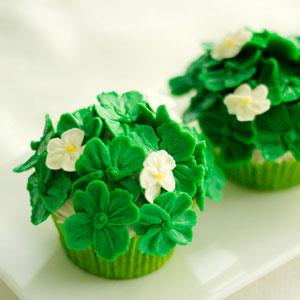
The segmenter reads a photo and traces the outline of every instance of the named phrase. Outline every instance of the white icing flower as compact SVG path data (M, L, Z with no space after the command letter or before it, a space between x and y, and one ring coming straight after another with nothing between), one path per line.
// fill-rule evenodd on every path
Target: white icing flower
M243 28L234 34L229 34L220 42L214 45L214 46L211 53L212 58L219 60L226 58L230 58L234 57L240 52L242 48L247 42L251 40L253 33Z
M269 99L267 99L268 92L268 88L264 85L258 85L253 91L248 84L243 84L235 89L234 93L226 96L224 102L227 108L229 114L236 114L238 121L249 121L254 120L255 116L263 113L270 109L271 103Z
M82 146L84 135L84 131L77 128L73 128L66 131L61 135L61 138L55 138L50 140L47 146L47 151L48 153L46 161L46 166L50 169L55 170L62 169L69 172L75 171L75 164L80 155L83 153L84 146Z
M161 191L161 187L169 192L174 191L175 187L175 179L172 171L176 166L175 161L172 156L168 154L164 149L159 151L150 153L143 163L143 169L140 175L140 181L141 185L145 190L145 197L149 202L153 203L154 199L159 196Z
M148 90L145 94L145 99L149 104L155 113L160 105L165 105L168 112L172 120L176 121L177 122L181 122L181 120L177 113L175 112L176 106L176 104L174 100L170 97L166 95L159 93L155 92L152 90Z

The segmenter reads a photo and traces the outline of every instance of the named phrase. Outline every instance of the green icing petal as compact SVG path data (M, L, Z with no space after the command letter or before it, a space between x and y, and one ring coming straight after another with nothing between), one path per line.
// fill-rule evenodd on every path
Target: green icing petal
M102 181L100 181L96 180L98 181L93 181L88 184L86 191L90 196L90 199L92 199L94 203L94 207L98 207L97 208L96 210L102 212L107 213L109 208L110 198L110 194L107 185Z
M197 221L197 216L195 211L193 210L188 210L176 218L172 220L173 224L173 228L167 232L168 236L177 244L181 245L185 245L189 244L192 240L193 238L193 234L192 227L196 225Z
M155 115L154 113L147 103L146 102L144 103L139 103L138 105L139 109L139 113L138 117L136 121L137 124L144 124L148 125L152 127L155 126Z
M27 161L19 166L14 168L13 171L17 173L23 172L28 170L35 166L37 162L38 158L38 157L35 153L34 155L30 157Z
M142 94L133 91L124 94L120 96L116 92L108 93L103 93L97 96L100 105L94 107L97 114L104 122L106 126L114 136L125 135L127 131L127 125L132 123L137 120L139 113L139 104L144 103Z
M298 149L300 141L300 128L299 124L300 108L299 103L288 106L284 104L271 108L265 115L263 119L263 115L258 117L255 122L257 133L256 144L257 148L261 150L264 158L270 161L274 161L283 155L288 151L292 152L297 160L300 159Z
M61 171L55 172L47 168L45 164L47 154L45 151L38 159L37 163L35 166L35 172L29 177L27 185L27 189L30 195L30 201L32 208L32 213L31 220L34 225L37 225L43 222L47 219L51 212L53 212L60 208L68 197L69 192L71 185L71 180L63 173Z
M215 165L214 167L208 167L207 170L205 178L205 192L206 196L216 202L220 202L222 199L222 190L224 185L226 181L226 177L223 171L219 167Z
M267 48L269 40L271 35L270 34L267 30L264 30L262 33L258 32L252 32L253 34L251 40L244 46L245 50L247 48L254 48L263 50L266 48Z
M176 167L173 172L175 179L176 186L175 189L178 192L184 192L188 194L192 197L194 196L197 190L197 185L201 183L203 179L205 170L203 166L201 165L197 165L194 159L189 159L191 160L187 161L177 164Z
M294 42L290 40L280 36L279 35L274 33L275 34L271 34L266 51L270 56L274 56L279 58L281 59L285 59L294 61L298 61L299 57L299 49Z
M94 110L92 106L78 110L72 114L68 113L64 114L61 116L57 126L57 132L59 136L64 132L73 128L79 128L85 132L85 141L90 139L93 137L99 137L102 131L103 127L103 123L101 119L97 117Z
M194 79L188 73L187 75L175 77L168 81L172 92L175 95L180 95L184 94L188 92L193 88L194 84Z
M159 228L152 228L147 231L147 232L141 239L139 242L138 246L138 250L143 253L150 255L156 255L161 257L166 255L167 254L175 247L176 243L168 237L168 235L163 231Z
M44 197L44 203L47 209L51 212L53 212L59 209L63 204L68 197L68 193L70 189L71 185L71 180L63 173L59 173L55 178L48 183L48 187L46 195Z
M248 145L235 140L232 140L228 139L223 142L220 154L220 160L221 164L227 167L235 167L241 164L245 164L249 162L250 162L254 148L252 145Z
M73 182L72 187L72 194L74 194L76 190L85 190L89 182L96 180L102 180L104 176L104 172L101 170L93 172L82 176Z
M212 92L216 92L221 91L225 89L225 81L227 74L226 70L223 69L219 70L215 70L203 73L200 73L198 79L204 82L204 87L208 90Z
M139 217L139 210L135 204L133 204L132 200L132 196L128 192L123 190L118 189L111 192L110 199L110 203L108 211L109 219L109 225L119 225L117 226L133 223L137 221Z
M92 219L88 214L84 213L77 213L65 219L63 226L63 230L66 235L66 244L68 248L78 250L83 250L87 248L93 244L93 230Z
M102 229L95 230L93 235L94 245L95 251L99 257L107 261L112 261L119 255L123 254L128 250L130 242L128 227L124 226L111 226L109 227L105 227Z
M74 210L78 213L84 212L90 215L91 217L95 215L99 209L97 199L93 199L87 192L81 190L77 190L73 196L73 204Z
M189 133L182 131L179 124L174 122L172 123L166 123L161 125L157 130L158 134L162 140L160 144L160 148L165 150L173 157L176 162L180 162L185 160L189 158L193 153L195 149L196 144L194 139Z
M219 66L223 63L222 60L217 60L213 59L209 53L206 53L204 54L196 60L190 64L190 65L187 69L187 74L191 74L195 75L195 74L203 72L209 69L218 67Z
M192 201L190 197L188 195L184 193L180 193L178 196L174 193L169 192L171 193L165 193L161 195L155 199L154 203L158 205L166 211L171 217L172 218L174 218L180 215L192 205Z
M111 181L115 181L126 177L141 169L145 158L145 153L142 148L136 146L132 146L128 137L122 136L124 137L116 137L109 143L108 148L110 153L112 169L113 172L110 172L110 170L107 170L108 174L107 175ZM115 170L117 174L113 173Z
M43 200L43 196L39 188L39 182L36 171L28 178L27 189L30 194L30 203L32 208L31 221L34 225L37 225L43 222L49 217L50 213L44 204Z
M161 222L169 220L170 218L166 211L159 206L154 204L145 204L141 207L140 212L140 219L145 221L149 224L153 224L157 225L162 223Z
M111 162L109 153L104 143L100 139L96 138L92 138L92 139L88 141L84 149L84 151L77 161L75 165L76 170L79 175L83 175L89 173L101 170L103 170L107 167L111 166Z
M135 146L138 146L144 150L147 155L154 151L158 151L158 147L159 139L155 132L153 128L147 125L138 125L133 131L128 134L128 136L130 139L130 143Z
M166 105L160 105L157 110L155 122L156 127L157 127L165 123L169 123L172 122L172 119L171 119L169 114L165 106Z
M283 133L289 130L291 122L291 118L288 109L285 105L279 105L281 106L273 107L267 112L263 115L257 116L256 120L255 121L256 130L258 131L258 135L262 132Z
M132 176L129 176L125 178L118 181L118 185L123 189L128 191L133 197L133 200L134 202L138 200L141 193L141 188L139 184L136 179Z

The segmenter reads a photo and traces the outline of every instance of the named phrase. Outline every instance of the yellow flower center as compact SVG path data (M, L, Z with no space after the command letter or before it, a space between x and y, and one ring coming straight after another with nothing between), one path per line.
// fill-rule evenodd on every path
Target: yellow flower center
M69 152L75 152L76 150L76 148L75 147L71 145L67 145L66 147L66 151Z
M234 43L234 39L230 38L228 39L227 39L226 43L228 46L232 46Z
M243 99L243 103L248 104L251 102L251 98L247 97L246 97L244 98Z
M164 178L164 174L160 173L156 175L155 178L159 180L162 180Z

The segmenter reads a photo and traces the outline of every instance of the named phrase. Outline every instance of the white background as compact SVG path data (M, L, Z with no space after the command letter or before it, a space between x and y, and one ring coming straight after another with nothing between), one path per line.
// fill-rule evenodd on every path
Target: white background
M0 267L3 277L14 287L32 299L44 299L45 292L70 275L69 288L64 289L75 298L77 293L70 276L79 272L66 262L58 244L56 234L50 222L34 228L28 221L30 212L25 186L27 175L12 175L10 169L25 159L29 150L29 141L40 137L46 112L56 121L61 113L95 103L97 94L103 91L145 90L149 88L166 91L167 79L182 72L189 61L199 55L201 41L217 40L225 34L246 25L255 29L268 28L283 34L300 34L300 1L206 1L144 0L76 1L0 0L0 122L1 154ZM300 247L297 237L300 222L297 214L299 207L297 200L299 189L271 194L262 194L251 192L230 185L226 188L224 202L219 206L210 204L196 231L197 236L193 245L180 249L168 267L146 281L156 287L156 299L161 293L165 298L171 288L166 286L167 282L173 280L176 285L174 297L183 297L185 288L190 299L199 299L201 293L215 297L223 297L298 254ZM202 271L204 253L208 258L221 259L214 264L205 263L206 271ZM95 283L95 278L83 277L85 284ZM130 283L130 288L142 289L143 285ZM278 288L278 283L269 283L266 287ZM296 291L290 295L300 298ZM58 276L58 270L67 274ZM166 285L160 287L157 280ZM124 293L127 286L122 284ZM288 278L296 275L292 272ZM260 299L268 299L266 295ZM241 299L247 299L244 294Z

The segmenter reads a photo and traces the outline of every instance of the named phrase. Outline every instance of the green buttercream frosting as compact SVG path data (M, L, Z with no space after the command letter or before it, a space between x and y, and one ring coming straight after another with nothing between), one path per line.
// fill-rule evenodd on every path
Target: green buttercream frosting
M93 249L101 260L112 262L130 249L130 231L134 229L139 237L138 250L146 255L166 256L177 244L184 245L192 242L192 228L196 223L196 213L189 209L192 205L192 198L196 198L199 208L204 211L204 199L206 195L216 201L220 201L222 187L225 180L220 170L215 167L212 149L207 139L193 128L188 127L172 120L165 106L159 106L155 113L140 93L133 91L120 95L114 92L99 94L98 99L99 103L61 116L55 130L48 115L43 135L40 141L30 143L35 154L22 165L13 170L17 173L33 168L35 172L29 177L27 188L29 192L32 211L32 223L36 225L45 221L49 215L58 211L69 198L73 202L74 214L66 217L62 226L65 236L66 247L73 250ZM158 155L148 170L145 180L162 180L171 174L171 179L161 184L153 202L147 196L141 174L146 168L146 158L154 153ZM160 168L162 173L151 175L151 167ZM167 169L164 164L156 160L159 155L166 159Z
M252 36L250 40L244 44L238 54L230 58L214 59L213 55L214 43L205 43L205 53L189 65L184 75L172 78L169 82L173 95L181 95L192 90L196 93L191 99L190 105L184 114L184 122L198 120L203 133L211 142L214 148L220 149L220 163L225 167L235 167L248 164L251 160L254 149L260 149L265 160L274 161L290 150L297 161L300 161L300 147L299 132L300 108L299 104L300 96L300 49L299 38L295 37L286 38L266 30L262 32L251 32ZM255 116L254 120L244 121L239 121L236 115L229 113L224 100L226 96L234 93L235 89L243 84L247 84L253 89L260 85L264 85L268 89L267 98L270 102L269 110Z

